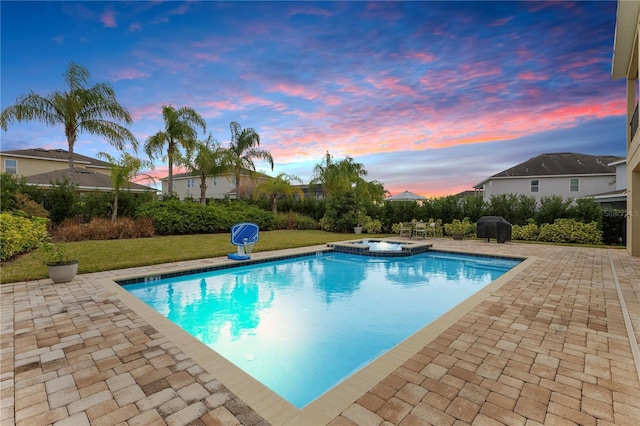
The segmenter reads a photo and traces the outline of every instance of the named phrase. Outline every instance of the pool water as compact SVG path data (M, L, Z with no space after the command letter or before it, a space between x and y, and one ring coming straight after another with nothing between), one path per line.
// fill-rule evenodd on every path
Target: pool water
M518 260L478 257L432 252L402 258L366 257L342 253L326 253L158 280L148 283L122 286L130 292L297 407L301 408L483 287L517 264Z

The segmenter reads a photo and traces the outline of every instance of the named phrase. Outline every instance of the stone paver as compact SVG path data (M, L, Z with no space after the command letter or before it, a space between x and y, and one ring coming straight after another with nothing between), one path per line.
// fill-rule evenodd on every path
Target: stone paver
M502 244L434 239L434 249L490 253L511 256L534 256L536 261L497 290L330 421L329 425L437 425L635 424L640 420L640 386L616 285L616 278L627 307L636 339L640 340L640 259L628 256L625 251L510 243ZM216 379L216 372L205 370L112 294L107 293L95 280L162 270L173 265L162 265L82 275L70 283L55 285L45 280L0 285L0 423L34 425L126 424L131 425L197 424L204 425L268 425L267 421ZM183 267L200 267L205 261L182 262Z

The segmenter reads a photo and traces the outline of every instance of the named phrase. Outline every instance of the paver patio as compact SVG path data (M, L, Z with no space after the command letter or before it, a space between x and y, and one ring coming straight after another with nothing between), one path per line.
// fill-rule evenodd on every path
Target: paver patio
M640 350L640 259L628 256L624 250L615 250L512 243L503 244L433 239L435 249L530 257L531 262L481 301L400 362L391 373L352 400L339 401L336 415L330 415L324 423L334 425L445 425L462 424L485 425L571 425L640 425ZM266 403L249 405L222 383L223 371L209 371L192 357L193 349L160 332L102 283L104 279L159 272L177 267L201 267L224 259L203 260L81 275L70 283L53 285L49 279L1 285L0 414L1 425L117 425L256 425L277 424L279 417ZM308 424L313 417L300 416L289 419L288 424Z

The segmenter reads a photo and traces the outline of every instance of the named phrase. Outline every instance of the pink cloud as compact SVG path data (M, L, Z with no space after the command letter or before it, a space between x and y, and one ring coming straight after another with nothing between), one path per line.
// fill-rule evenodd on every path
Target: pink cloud
M113 74L113 80L116 81L126 80L143 79L148 78L152 75L149 73L132 68L128 68L126 69L114 70L112 74Z
M411 59L416 60L422 63L429 63L433 62L437 60L437 56L428 53L422 52L414 52L407 55L406 56L407 59Z
M538 73L530 71L526 71L517 75L517 78L521 80L530 81L545 81L549 79L549 76L546 74Z
M503 26L509 22L513 19L513 16L509 16L511 17L507 17L500 19L496 20L489 24L490 27Z
M112 11L106 10L108 11L104 11L100 17L100 22L102 22L104 26L104 27L111 28L117 28L117 25L114 13Z

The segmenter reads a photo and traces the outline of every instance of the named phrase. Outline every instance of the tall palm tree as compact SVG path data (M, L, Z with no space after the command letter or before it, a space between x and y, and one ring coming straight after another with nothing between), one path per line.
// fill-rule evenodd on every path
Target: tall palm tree
M71 61L64 77L69 87L68 91L56 91L49 95L45 96L32 92L17 99L16 104L8 107L0 114L0 126L5 132L12 121L42 121L48 126L63 125L68 145L69 172L73 167L74 146L77 140L78 135L84 132L103 136L113 146L120 150L124 149L128 141L136 151L138 143L134 135L126 128L117 122L122 122L127 125L131 124L132 120L128 111L117 102L113 88L107 83L98 83L91 87L86 87L91 76L87 69Z
M293 186L293 182L303 183L299 177L280 172L275 178L265 181L258 186L256 190L256 194L265 194L271 202L272 212L277 215L277 204L279 199L296 194L302 199L305 196L302 190Z
M131 179L136 176L142 168L153 168L152 162L143 160L132 155L126 152L122 154L121 158L118 160L109 154L101 151L97 156L104 158L110 163L111 171L111 178L114 194L112 209L112 222L117 222L119 195L122 189L129 187Z
M260 159L268 162L273 170L274 163L271 154L266 150L258 148L260 144L260 138L257 132L251 128L243 129L238 122L230 122L231 135L230 150L232 158L232 163L234 171L236 191L236 197L240 200L240 178L243 170L248 170L254 174L256 170L253 159Z
M185 149L188 153L195 148L197 137L197 131L196 127L201 128L203 132L206 130L206 124L203 118L192 108L186 106L176 110L172 105L164 105L162 109L162 113L165 125L164 131L159 131L154 135L150 136L145 143L145 151L151 159L160 158L168 160L168 191L169 195L173 195L173 164L181 155L180 148ZM165 144L167 147L165 155Z
M200 177L200 200L202 204L206 204L206 194L207 186L206 181L209 176L220 176L232 172L232 159L229 150L222 147L216 139L209 135L205 140L197 141L193 155L189 155L181 160L181 164L187 168L193 175Z

